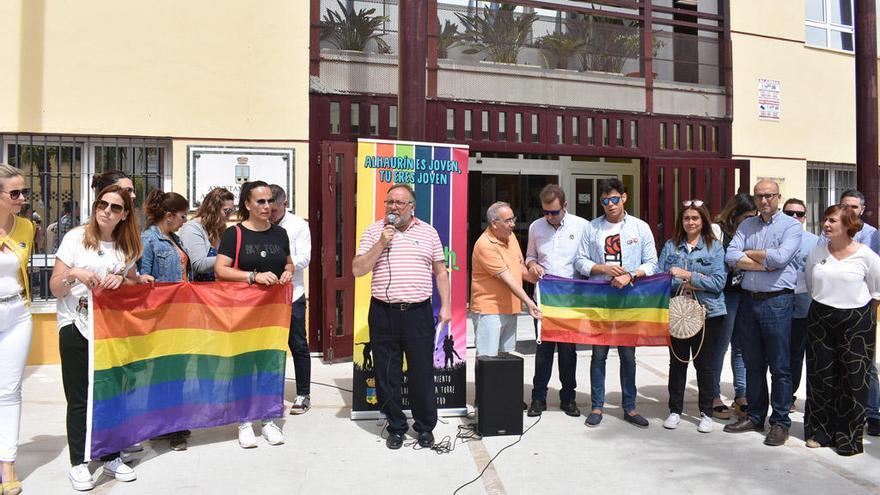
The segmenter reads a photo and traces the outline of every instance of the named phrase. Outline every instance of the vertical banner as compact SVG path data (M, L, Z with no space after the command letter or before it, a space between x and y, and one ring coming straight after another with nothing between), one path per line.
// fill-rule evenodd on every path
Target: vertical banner
M360 139L358 143L357 174L357 241L369 225L385 217L384 201L388 190L394 184L407 184L413 187L417 197L414 215L436 228L443 247L450 281L452 322L436 332L434 351L435 388L439 413L445 415L466 415L466 349L467 255L467 178L468 146L428 143ZM379 418L378 402L367 320L371 294L371 274L355 280L352 420ZM402 390L403 407L409 408L407 381L405 372ZM432 301L435 318L441 306L435 283Z

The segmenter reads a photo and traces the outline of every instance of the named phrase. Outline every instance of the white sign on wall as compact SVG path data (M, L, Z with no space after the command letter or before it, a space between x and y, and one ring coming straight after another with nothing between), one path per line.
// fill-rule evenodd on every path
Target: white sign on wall
M758 78L758 96L759 118L773 120L780 120L781 116L781 83L779 80Z
M207 193L215 187L224 187L235 195L236 205L241 187L247 181L261 180L269 184L278 184L286 189L289 205L294 205L294 176L295 150L287 148L254 148L203 146L187 146L187 183L188 198L193 209L197 208Z

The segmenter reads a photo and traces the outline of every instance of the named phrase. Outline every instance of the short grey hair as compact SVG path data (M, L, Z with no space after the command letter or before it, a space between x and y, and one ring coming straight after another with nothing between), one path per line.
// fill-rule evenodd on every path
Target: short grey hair
M287 196L286 192L282 186L276 184L272 184L269 186L271 193L271 197L274 203L278 204L282 203L287 200Z
M504 207L511 208L509 204L505 202L500 201L492 204L487 210L487 219L489 222L493 221L497 221L501 219L500 217L499 210Z

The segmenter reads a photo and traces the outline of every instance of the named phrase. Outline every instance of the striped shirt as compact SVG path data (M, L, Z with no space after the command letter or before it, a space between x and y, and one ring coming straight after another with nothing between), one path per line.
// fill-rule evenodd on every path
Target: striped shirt
M371 294L375 298L388 303L416 303L430 298L433 292L433 262L444 261L444 250L436 230L429 224L412 217L412 221L405 231L397 231L388 246L379 257L372 270ZM372 224L363 232L356 255L362 256L380 240L385 224L383 220Z

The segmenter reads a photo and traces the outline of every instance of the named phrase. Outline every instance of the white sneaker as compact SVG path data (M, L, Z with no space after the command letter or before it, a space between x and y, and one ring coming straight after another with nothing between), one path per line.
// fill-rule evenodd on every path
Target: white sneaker
M143 443L139 442L138 442L122 450L123 453L131 454L132 453L140 452L144 450Z
M663 426L664 428L672 430L672 429L676 429L679 425L681 421L681 416L677 413L670 413L666 420L664 421Z
M120 457L117 458L104 464L103 470L104 474L112 476L118 481L129 482L136 480L137 476L134 470L130 467L126 465Z
M711 417L701 413L701 418L700 422L698 426L698 431L702 433L708 433L712 432L714 427L714 423Z
M310 408L310 395L302 396L298 395L295 399L291 407L290 412L291 415L298 415L305 414Z
M89 469L87 464L79 464L70 468L69 475L69 479L74 490L81 491L85 491L92 490L95 486L95 482Z
M282 432L280 428L272 421L264 421L262 428L262 435L269 445L279 445L284 443L284 437Z
M241 448L248 449L257 447L256 439L254 433L251 422L239 423L238 441Z

